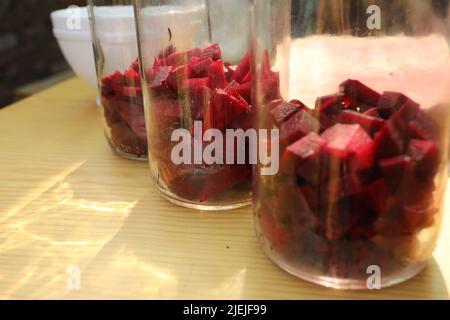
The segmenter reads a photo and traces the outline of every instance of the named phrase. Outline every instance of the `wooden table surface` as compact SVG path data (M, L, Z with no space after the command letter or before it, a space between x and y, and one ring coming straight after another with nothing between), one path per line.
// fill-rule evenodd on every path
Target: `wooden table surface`
M95 91L75 78L0 111L0 271L0 298L78 299L82 298L191 299L382 299L405 298L448 299L450 279L450 221L446 216L441 238L433 259L422 273L407 283L379 291L340 291L323 288L297 279L276 267L263 253L254 235L251 209L247 208L223 213L201 213L175 206L159 196L152 184L147 164L125 160L112 153L103 136L99 112L95 105ZM76 284L79 269L79 290Z

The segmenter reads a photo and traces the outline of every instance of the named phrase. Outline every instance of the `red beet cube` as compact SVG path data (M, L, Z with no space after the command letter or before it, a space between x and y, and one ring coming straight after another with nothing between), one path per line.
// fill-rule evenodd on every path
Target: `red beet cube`
M138 74L140 71L140 67L139 60L137 57L134 62L133 60L133 62L130 67L131 68L137 72Z
M202 50L200 55L201 59L205 59L210 58L214 61L222 59L220 46L219 45L215 43L206 48Z
M386 121L386 122L382 129L376 134L375 139L375 153L377 158L381 159L393 157L399 155L403 153L405 148L404 142L404 138L402 134L396 126L390 121Z
M283 123L290 119L295 113L301 110L297 104L289 103L285 102L271 110L271 114L273 118L275 123L279 126Z
M377 108L375 107L373 108L372 108L364 112L363 114L369 116L377 118L381 118L380 114L379 113Z
M207 168L195 168L194 166L183 174L172 181L169 186L170 190L183 198L199 202L203 202L207 201L216 194L220 193L249 178L251 173L251 168L246 165L214 165Z
M233 81L230 82L224 90L227 93L234 93L235 91L240 85L239 83L233 80Z
M242 84L235 90L236 94L240 95L241 97L247 101L247 103L251 104L251 89L252 85L251 82L247 82Z
M339 115L342 111L350 106L350 101L346 99L344 95L340 94L334 94L317 98L315 108L319 113L323 113L329 116L332 115Z
M341 160L345 160L349 158L350 170L355 171L365 169L373 165L373 149L372 140L370 137L360 125L354 124L337 124L326 130L321 136L327 143L325 149L331 157L336 157Z
M376 106L380 115L384 119L389 119L395 112L399 110L407 103L416 104L410 99L401 93L395 92L384 92L380 98Z
M241 82L242 84L243 82L243 84L251 81L251 72L249 71L244 77Z
M161 60L176 52L176 49L174 45L172 44L170 44L159 53L157 58Z
M187 96L189 100L189 106L184 106L189 108L190 112L189 112L194 120L201 120L203 117L203 111L210 102L212 92L209 88L209 78L194 78L185 80L183 87L183 91Z
M326 142L316 133L312 132L286 148L281 160L281 170L288 173L297 172L297 174L307 181L313 184L318 184L320 177L320 163L319 165L321 151Z
M224 71L224 67L223 64L221 60L217 60L216 62L212 63L209 67L208 72L212 89L223 89L228 86L228 82Z
M243 78L249 73L250 69L250 54L248 53L247 52L241 60L231 78L231 80L238 81L236 82L242 83Z
M352 172L357 171L361 171L372 167L374 163L374 145L372 140L370 137L360 125L341 124L337 124L328 129L322 134L322 138L328 142L325 148L328 170L334 171L339 169L339 167L346 164L347 170Z
M149 76L149 85L150 89L157 91L160 91L166 88L167 88L168 84L167 85L167 80L172 69L172 67L168 66L162 66L155 69L157 70L150 75Z
M377 214L382 215L387 209L389 205L389 190L386 184L384 179L378 179L378 180L363 188L363 189L358 195L359 200L364 202L367 206Z
M178 88L182 86L184 83L186 79L193 78L194 74L193 70L189 68L188 64L177 68L171 70L167 79L167 83L172 90L177 93L179 93Z
M210 58L207 58L207 59L196 61L198 62L191 62L190 67L193 71L194 72L196 77L207 77L208 75L208 71L209 67L213 62L214 61Z
M210 103L204 111L204 130L211 128L215 128L221 130L225 129L227 126L241 114L250 109L250 107L246 101L242 98L238 98L230 94L227 94L224 90L218 89L213 92Z
M253 127L254 115L250 108L249 110L248 110L236 117L236 119L232 121L229 125L230 129L242 129L245 131Z
M283 248L289 237L289 233L287 229L281 225L276 222L272 214L272 210L268 209L268 206L264 206L258 210L257 216L258 216L262 231L264 235L270 241L272 248Z
M306 111L301 110L296 113L288 120L281 125L280 132L280 142L283 144L289 144L299 139L312 132L318 132L320 128L320 124L316 118Z
M337 123L340 113L344 110L350 107L350 100L346 98L341 94L335 94L333 95L325 96L317 98L315 105L315 112L319 117L322 129L327 129L331 127Z
M416 113L415 119L410 122L407 129L409 137L413 139L430 140L435 139L438 135L438 125L428 114L421 110Z
M264 50L263 54L260 77L261 89L261 98L263 105L269 101L281 98L280 97L280 82L279 73L272 71L271 67L269 54L268 50Z
M359 81L350 79L340 84L340 92L344 94L348 98L356 105L358 106L359 110L363 112L366 111L372 107L376 106L379 100L381 95L377 92L368 87Z
M433 199L427 199L421 203L417 203L414 205L407 205L403 206L400 216L397 220L398 229L399 233L406 234L410 234L415 233L428 227L432 225L434 221L434 216L438 211L432 200Z
M419 179L428 180L432 179L436 173L438 169L439 163L439 156L438 149L435 143L429 140L417 140L413 139L409 141L407 152L416 165L416 173Z
M363 114L350 110L344 110L339 117L339 122L346 124L358 124L365 129L367 133L369 133L372 137L381 129L384 124L384 120Z
M321 199L322 203L331 204L337 201L342 198L351 196L361 192L362 188L361 182L359 178L356 174L352 174L342 177L334 177L329 180L321 185L320 190Z
M133 69L134 68L129 68L124 74L125 81L127 85L132 86L140 86L141 84L140 74Z
M127 86L122 88L122 94L127 97L133 98L137 98L138 97L142 98L143 95L142 90L140 87Z
M382 160L379 163L380 168L381 168L384 180L391 193L398 195L405 193L405 188L411 187L411 178L413 170L413 163L410 157L402 155L395 157L391 158Z

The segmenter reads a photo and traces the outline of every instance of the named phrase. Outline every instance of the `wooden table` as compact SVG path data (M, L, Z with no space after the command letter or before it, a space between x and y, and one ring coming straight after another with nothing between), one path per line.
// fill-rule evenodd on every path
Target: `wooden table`
M200 213L172 205L158 195L151 182L147 164L122 159L112 153L103 136L99 112L95 105L95 92L79 80L75 78L0 111L0 270L0 298L58 298L67 299L92 298L183 299L187 298L220 299L282 299L405 298L448 299L450 279L450 220L446 217L441 238L433 259L421 274L405 284L379 291L352 291L344 292L323 288L295 278L273 265L262 251L254 235L251 208L221 213ZM77 290L77 270L80 274L80 289Z

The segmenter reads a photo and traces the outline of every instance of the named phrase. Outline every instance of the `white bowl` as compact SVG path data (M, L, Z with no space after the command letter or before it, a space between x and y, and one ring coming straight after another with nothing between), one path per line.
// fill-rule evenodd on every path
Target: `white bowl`
M87 7L81 7L78 9L66 9L55 11L51 13L51 18L53 25L53 33L57 40L61 50L65 58L71 67L75 74L92 86L92 87L97 88L97 80L94 56L93 52ZM79 14L79 28L72 29L70 22L73 17Z

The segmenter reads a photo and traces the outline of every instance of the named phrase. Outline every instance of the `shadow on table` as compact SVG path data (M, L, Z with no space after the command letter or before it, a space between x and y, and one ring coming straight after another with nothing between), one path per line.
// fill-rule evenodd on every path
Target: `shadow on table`
M182 208L169 203L158 194L150 182L147 164L131 162L109 155L103 155L100 149L98 157L84 162L31 202L15 212L1 227L0 259L5 277L0 280L1 293L4 298L19 297L54 298L88 298L237 299L290 299L401 298L408 296L427 299L448 298L447 288L439 267L433 259L421 274L405 284L375 292L338 291L322 288L295 278L272 264L262 251L254 234L251 209L246 208L230 212L204 213ZM81 290L72 292L67 286L71 276L67 272L69 266L76 266L80 268Z
M93 292L103 292L106 296L144 298L156 297L166 299L180 298L187 299L312 299L401 299L407 297L413 297L419 299L448 299L446 284L439 267L433 258L427 266L417 277L403 284L390 288L374 291L341 291L323 288L293 277L272 264L262 251L254 235L251 210L249 208L227 213L200 213L175 206L153 195L139 200L116 235L105 245L86 270L93 278ZM107 294L99 284L113 278L117 274L116 282L110 285L113 289ZM107 273L101 277L102 270Z

